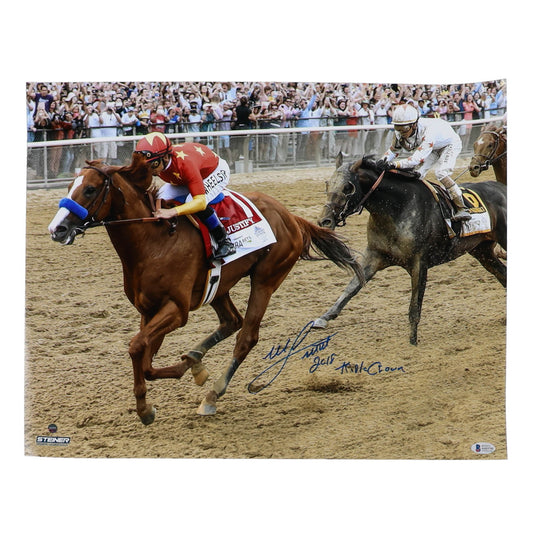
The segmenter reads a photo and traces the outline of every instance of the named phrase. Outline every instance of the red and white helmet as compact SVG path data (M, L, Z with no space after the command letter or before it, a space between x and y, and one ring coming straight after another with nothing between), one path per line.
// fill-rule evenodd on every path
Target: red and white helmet
M139 141L136 146L135 151L141 153L146 157L147 161L153 161L162 157L172 151L172 144L168 138L163 134L159 132L153 132L148 134Z

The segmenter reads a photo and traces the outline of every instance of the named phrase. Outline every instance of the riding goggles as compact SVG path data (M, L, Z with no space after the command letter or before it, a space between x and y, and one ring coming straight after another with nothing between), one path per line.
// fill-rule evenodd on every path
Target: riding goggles
M142 153L140 154L144 155L148 162L149 161L153 161L161 159L162 157L168 153L168 151L167 151L163 153L155 153L150 151L142 150L141 151L137 151L137 153Z
M400 133L408 133L414 125L416 123L410 123L408 124L395 124L394 127L395 131L397 131Z

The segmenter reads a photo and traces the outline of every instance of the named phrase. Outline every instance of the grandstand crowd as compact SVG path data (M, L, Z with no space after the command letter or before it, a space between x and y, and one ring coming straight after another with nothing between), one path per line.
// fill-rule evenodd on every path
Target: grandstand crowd
M124 135L136 128L137 135L151 131L182 132L206 131L239 127L244 125L254 127L326 125L364 124L377 124L390 121L392 106L403 101L412 100L419 108L421 116L437 116L449 120L474 119L502 113L506 106L506 89L504 79L487 82L453 85L364 84L356 83L245 83L185 82L27 83L28 141L42 140L44 130L56 134L47 137L50 141L61 136L60 131L68 133L67 137L92 136L86 132L92 128L121 127ZM245 117L239 107L246 107L251 112ZM113 117L106 119L106 113L110 113Z
M419 109L420 116L437 117L453 122L504 115L507 104L505 79L478 83L430 85L407 84L265 82L28 82L26 88L28 142L68 139L141 135L154 131L191 134L201 132L256 129L279 130L289 127L303 128L321 126L377 125L390 123L394 106L407 101ZM302 152L316 149L316 143L333 152L340 150L347 154L379 152L386 141L385 130L348 132L327 135L299 135L298 150ZM284 160L288 147L274 134L260 141L263 159L274 161ZM242 155L243 140L230 138L216 140L228 152L224 155L230 161ZM464 145L469 144L470 128L464 125L460 130Z

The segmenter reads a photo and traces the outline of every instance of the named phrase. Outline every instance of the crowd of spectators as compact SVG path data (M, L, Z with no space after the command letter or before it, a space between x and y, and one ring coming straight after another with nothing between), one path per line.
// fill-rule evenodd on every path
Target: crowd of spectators
M419 109L421 116L442 118L453 122L503 115L506 109L506 88L505 79L479 83L432 85L353 83L255 82L109 82L27 83L27 118L28 142L89 137L107 137L141 135L153 131L168 133L191 133L240 129L359 125L390 124L393 107L401 102L410 102ZM332 150L352 155L380 151L384 142L385 130L378 129L369 136L363 131L345 132L337 137ZM274 148L271 140L260 145L266 158L279 160L286 156L287 147L278 139ZM318 142L324 143L325 135L300 135L298 150L307 150ZM468 141L470 128L462 127L463 144ZM244 140L236 137L237 153L242 149ZM230 139L218 139L230 151ZM99 153L99 157L117 157L112 153Z

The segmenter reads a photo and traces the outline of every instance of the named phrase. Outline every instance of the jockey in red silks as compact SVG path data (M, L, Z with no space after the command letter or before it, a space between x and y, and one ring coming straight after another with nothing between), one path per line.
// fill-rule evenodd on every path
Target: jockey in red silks
M169 209L161 208L154 213L156 217L166 219L181 215L195 214L208 229L217 245L212 258L219 259L235 253L235 246L228 237L225 229L211 205L220 202L224 197L224 189L229 181L230 171L227 162L221 158L206 146L198 143L185 143L174 146L165 135L159 132L152 132L141 139L136 145L135 152L142 153L151 164L153 172L166 182L159 190L157 194L158 199L179 201L181 205Z

